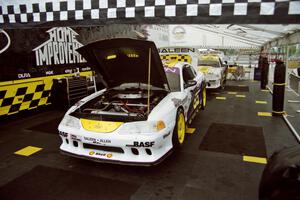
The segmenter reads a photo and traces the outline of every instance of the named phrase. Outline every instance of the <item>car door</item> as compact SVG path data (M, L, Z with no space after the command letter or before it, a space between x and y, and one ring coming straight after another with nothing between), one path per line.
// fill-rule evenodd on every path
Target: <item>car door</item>
M201 88L201 77L199 76L197 76L197 72L195 71L191 65L185 64L182 69L183 83L183 91L186 95L187 100L184 103L185 114L187 117L187 119L189 119L200 104L200 95L199 95ZM192 83L189 81L193 81L197 83L194 85L190 85L189 82Z

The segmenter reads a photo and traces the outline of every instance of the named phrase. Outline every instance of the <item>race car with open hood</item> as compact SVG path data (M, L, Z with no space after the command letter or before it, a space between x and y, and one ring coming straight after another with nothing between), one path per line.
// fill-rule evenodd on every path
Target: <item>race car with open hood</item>
M185 140L186 125L199 109L204 107L206 103L206 93L205 82L203 74L196 72L190 64L184 63L163 67L154 42L119 38L94 42L78 49L78 51L95 69L102 77L105 82L106 88L91 95L79 101L67 111L58 128L62 142L60 149L63 154L96 161L122 164L143 165L153 165L159 163L175 149L181 147Z

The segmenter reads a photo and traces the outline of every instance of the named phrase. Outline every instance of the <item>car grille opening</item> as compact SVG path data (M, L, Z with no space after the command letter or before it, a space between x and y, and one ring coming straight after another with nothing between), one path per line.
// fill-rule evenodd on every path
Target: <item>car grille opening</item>
M145 150L148 155L152 155L152 151L150 149L146 148Z
M139 151L135 148L131 148L132 153L135 155L139 155Z
M120 153L124 153L124 150L122 148L118 147L107 146L103 146L91 144L83 143L83 148L97 150L105 151L110 152Z
M78 142L77 141L73 141L73 145L74 147L78 147Z

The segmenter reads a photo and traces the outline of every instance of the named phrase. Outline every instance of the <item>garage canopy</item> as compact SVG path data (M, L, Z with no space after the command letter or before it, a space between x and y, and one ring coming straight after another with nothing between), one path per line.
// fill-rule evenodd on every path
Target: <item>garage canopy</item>
M2 28L20 28L39 27L64 26L83 26L100 25L112 23L155 24L155 23L164 24L177 24L181 23L188 24L223 24L227 23L242 24L275 24L300 23L300 0L83 0L47 0L43 1L37 0L2 0L0 3L0 24Z
M258 49L262 46L268 42L272 41L279 38L287 37L296 33L299 33L300 29L300 24L279 25L281 24L275 25L276 24L270 25L265 24L261 25L238 24L240 25L232 24L204 24L200 25L169 25L169 36L170 40L169 42L171 46L194 46L203 49ZM290 44L293 41L289 40ZM300 41L298 40L296 43Z

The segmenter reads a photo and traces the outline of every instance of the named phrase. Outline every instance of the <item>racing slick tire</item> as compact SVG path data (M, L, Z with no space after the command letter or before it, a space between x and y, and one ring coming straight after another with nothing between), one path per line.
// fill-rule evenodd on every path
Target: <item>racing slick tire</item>
M176 123L173 132L172 138L172 142L174 149L178 149L183 145L185 138L186 125L185 120L184 114L182 109L180 107L177 112L176 119Z
M204 110L205 109L207 100L206 87L204 86L201 93L202 98L201 109L202 110Z

